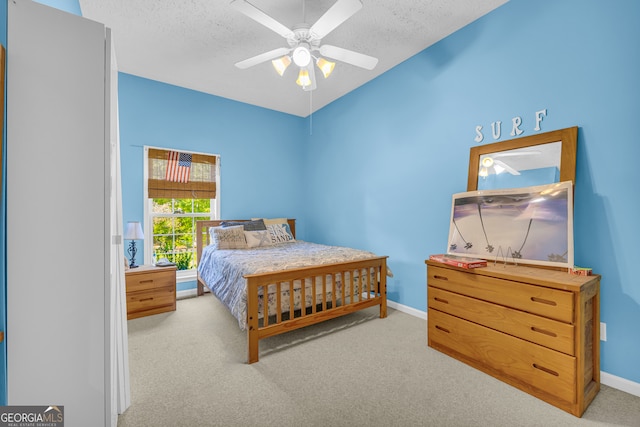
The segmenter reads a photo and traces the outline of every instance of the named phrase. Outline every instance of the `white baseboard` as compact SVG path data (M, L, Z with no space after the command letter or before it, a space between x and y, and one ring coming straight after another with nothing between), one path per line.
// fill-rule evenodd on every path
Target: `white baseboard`
M397 310L425 320L427 319L427 313L413 308L408 306L404 305L388 300L387 303L388 307L392 308Z
M640 397L640 384L608 373L601 371L601 384L606 385L610 387L615 388L624 392Z
M640 397L640 384L605 372L601 371L601 382L602 384L619 390ZM427 313L401 304L389 300L387 303L389 307L425 320L427 319Z
M196 297L197 295L197 290L198 289L194 288L192 289L182 290L176 292L176 299L183 299L187 298ZM209 289L205 289L205 292L209 292Z

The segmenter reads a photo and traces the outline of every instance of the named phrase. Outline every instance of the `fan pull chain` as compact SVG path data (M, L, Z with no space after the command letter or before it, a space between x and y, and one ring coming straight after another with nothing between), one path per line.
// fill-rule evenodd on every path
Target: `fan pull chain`
M313 91L311 90L309 93L310 102L309 104L310 108L309 121L309 135L312 135L313 117L312 98Z

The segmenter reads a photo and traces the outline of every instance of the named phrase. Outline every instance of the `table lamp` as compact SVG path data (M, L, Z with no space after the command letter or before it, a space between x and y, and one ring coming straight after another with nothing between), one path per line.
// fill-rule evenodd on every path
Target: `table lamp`
M127 251L130 257L130 261L129 268L135 268L139 266L135 262L135 258L137 251L136 244L135 240L143 240L144 236L142 228L140 222L134 221L129 221L127 225L124 236L125 239L130 240L130 243Z

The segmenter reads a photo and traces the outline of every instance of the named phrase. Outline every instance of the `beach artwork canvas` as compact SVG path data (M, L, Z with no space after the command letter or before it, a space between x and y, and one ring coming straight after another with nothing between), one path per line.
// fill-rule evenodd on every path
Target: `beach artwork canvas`
M519 188L495 190L483 190L453 194L448 245L448 253L486 259L493 261L545 265L564 267L573 267L574 258L573 241L573 190L571 181L552 184Z

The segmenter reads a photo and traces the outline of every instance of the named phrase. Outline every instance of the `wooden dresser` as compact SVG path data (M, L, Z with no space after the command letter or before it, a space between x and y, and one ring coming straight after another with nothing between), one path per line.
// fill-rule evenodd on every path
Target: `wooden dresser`
M176 310L176 266L162 267L156 267L152 265L144 265L137 268L125 270L126 286L127 312L127 319L132 319L155 314Z
M533 267L498 264L483 268L463 269L427 260L428 321L428 345L574 415L580 417L600 389L599 322L599 275L584 276L572 275L566 272Z

